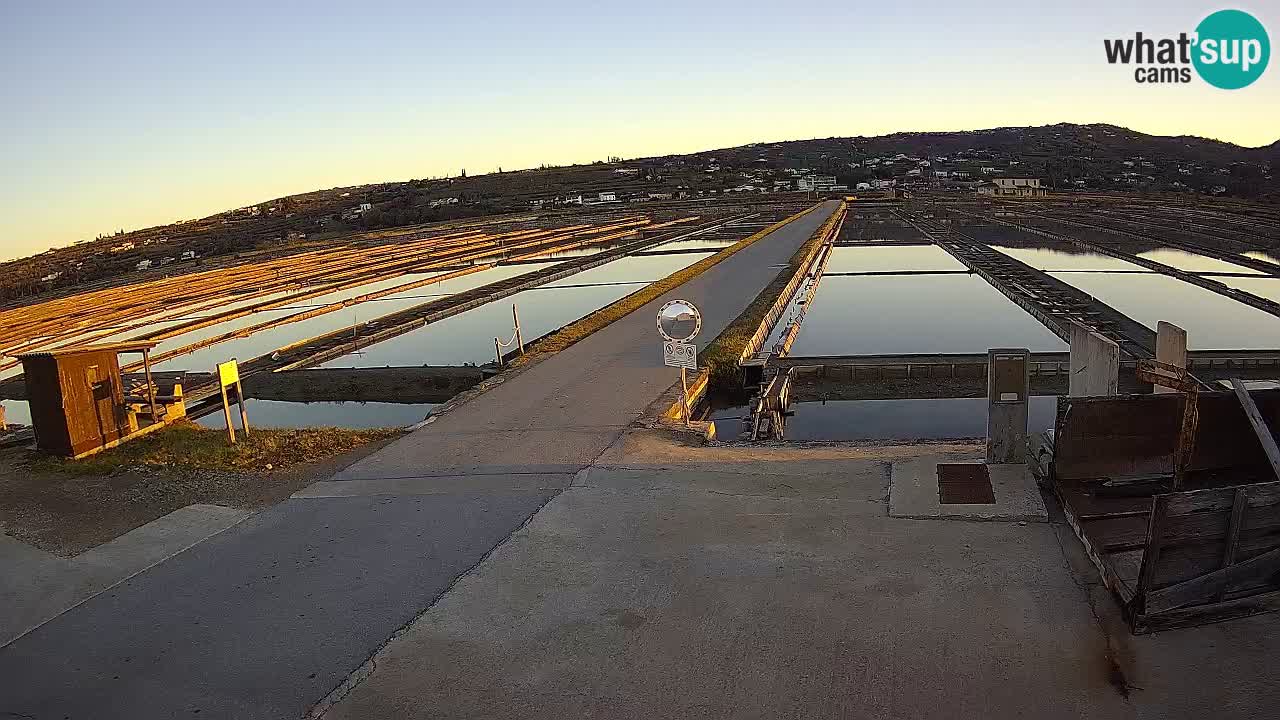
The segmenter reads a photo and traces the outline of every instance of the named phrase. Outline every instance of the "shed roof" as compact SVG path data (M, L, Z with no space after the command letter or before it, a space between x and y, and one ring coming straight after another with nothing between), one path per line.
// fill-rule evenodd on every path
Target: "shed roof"
M19 359L31 358L56 357L78 354L100 352L139 352L152 349L158 344L157 342L137 341L128 341L124 342L70 346L13 355Z

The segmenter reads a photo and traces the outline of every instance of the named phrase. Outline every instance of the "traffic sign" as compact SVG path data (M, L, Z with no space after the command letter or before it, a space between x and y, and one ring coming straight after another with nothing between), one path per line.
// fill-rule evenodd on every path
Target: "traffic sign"
M697 370L696 346L690 343L669 340L663 343L663 355L664 365L691 370Z

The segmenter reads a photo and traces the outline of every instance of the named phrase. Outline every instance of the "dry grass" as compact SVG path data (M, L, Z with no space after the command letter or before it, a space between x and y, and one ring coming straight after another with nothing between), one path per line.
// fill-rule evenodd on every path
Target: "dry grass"
M263 470L270 466L275 469L321 460L348 452L365 444L394 437L404 432L397 428L354 430L329 427L298 429L253 429L249 435L237 434L237 445L230 445L224 430L207 429L190 422L179 422L169 427L120 446L80 460L46 457L35 462L35 469L85 475L109 475L128 468L145 466L227 471Z
M658 298L761 239L770 233L818 207L815 205L756 233L715 254L676 272L666 278L651 284L537 341L529 352L509 363L513 367L520 367L541 356L561 351Z

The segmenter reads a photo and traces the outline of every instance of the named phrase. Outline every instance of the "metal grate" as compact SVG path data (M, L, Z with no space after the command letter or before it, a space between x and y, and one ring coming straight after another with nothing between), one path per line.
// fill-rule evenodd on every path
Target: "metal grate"
M937 467L938 475L939 499L941 504L995 504L995 499L988 468L985 464L939 464Z

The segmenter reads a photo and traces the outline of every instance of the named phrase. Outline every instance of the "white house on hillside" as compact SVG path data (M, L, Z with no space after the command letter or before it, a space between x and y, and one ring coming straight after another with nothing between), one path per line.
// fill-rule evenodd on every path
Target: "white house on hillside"
M1014 177L997 177L993 182L980 185L978 189L978 194L1006 197L1042 197L1047 195L1047 189L1043 186L1040 178Z

